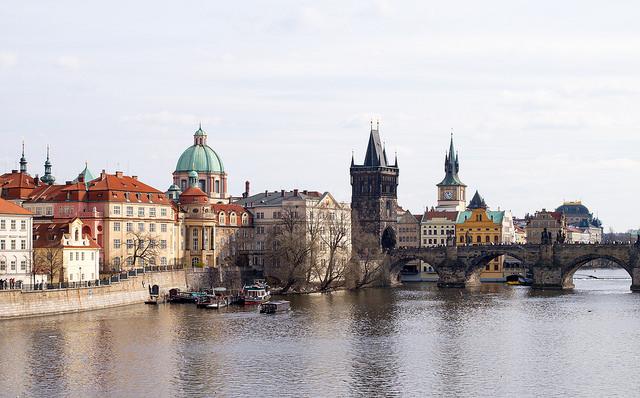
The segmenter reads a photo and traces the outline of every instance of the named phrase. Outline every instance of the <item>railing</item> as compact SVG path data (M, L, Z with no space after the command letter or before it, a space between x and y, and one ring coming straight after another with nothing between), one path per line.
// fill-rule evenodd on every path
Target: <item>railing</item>
M35 291L50 290L73 289L112 285L110 284L118 283L122 280L126 280L132 277L136 277L140 274L158 272L170 272L176 270L182 270L186 268L182 265L174 265L170 266L147 266L119 272L103 278L103 279L78 282L46 283L27 284L20 281L0 283L0 291Z

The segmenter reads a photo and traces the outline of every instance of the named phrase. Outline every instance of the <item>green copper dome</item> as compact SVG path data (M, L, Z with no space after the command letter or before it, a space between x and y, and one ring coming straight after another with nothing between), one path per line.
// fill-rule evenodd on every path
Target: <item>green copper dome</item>
M184 172L195 171L199 173L224 173L224 166L222 160L214 150L206 144L206 134L200 127L194 135L194 144L183 152L177 163L175 172Z

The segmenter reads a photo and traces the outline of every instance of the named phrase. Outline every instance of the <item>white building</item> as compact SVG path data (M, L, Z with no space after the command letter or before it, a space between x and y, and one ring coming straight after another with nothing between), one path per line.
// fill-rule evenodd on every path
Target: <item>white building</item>
M87 234L83 234L83 223L78 217L69 222L57 223L39 223L34 226L34 245L36 266L39 270L53 275L52 282L81 282L96 281L99 277L99 262L100 246Z
M12 279L17 282L28 283L32 283L32 252L33 248L32 235L32 213L25 209L9 201L0 198L0 279L7 280Z

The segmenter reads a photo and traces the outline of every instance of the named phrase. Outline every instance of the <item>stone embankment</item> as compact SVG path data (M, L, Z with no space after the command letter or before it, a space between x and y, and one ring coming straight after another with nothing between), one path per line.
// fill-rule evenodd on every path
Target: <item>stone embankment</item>
M144 302L149 296L148 285L159 285L161 295L172 288L186 289L187 283L185 270L172 270L174 271L143 273L110 285L67 289L36 291L4 290L0 291L0 320L6 319L68 313L108 308Z

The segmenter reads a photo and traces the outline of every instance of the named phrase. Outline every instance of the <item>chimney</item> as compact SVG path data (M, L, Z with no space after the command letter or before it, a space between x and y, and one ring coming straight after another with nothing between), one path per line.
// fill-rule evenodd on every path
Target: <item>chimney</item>
M305 195L309 194L308 193L308 190L304 190L301 192Z
M265 194L264 192L266 198L267 195L268 197L268 190L265 190Z
M298 195L298 189L294 189L293 194L293 196L297 197Z
M101 181L102 179L103 181L106 177L106 171L107 170L103 169L100 174Z
M36 174L34 178L34 185L36 186L40 186L40 180L38 174Z
M138 176L136 175L134 175L130 177L133 178L131 179L138 180Z
M12 169L11 171L12 175L13 173L17 173L19 171L15 169Z
M116 171L116 173L115 173L117 178L122 178L123 176L123 172L121 171Z
M285 191L283 188L281 191L281 196L284 197L285 195Z
M66 180L65 185L71 185L72 183L72 181L67 181Z
M246 196L244 197L248 197L250 193L250 183L247 179L247 181L245 181L245 194Z

